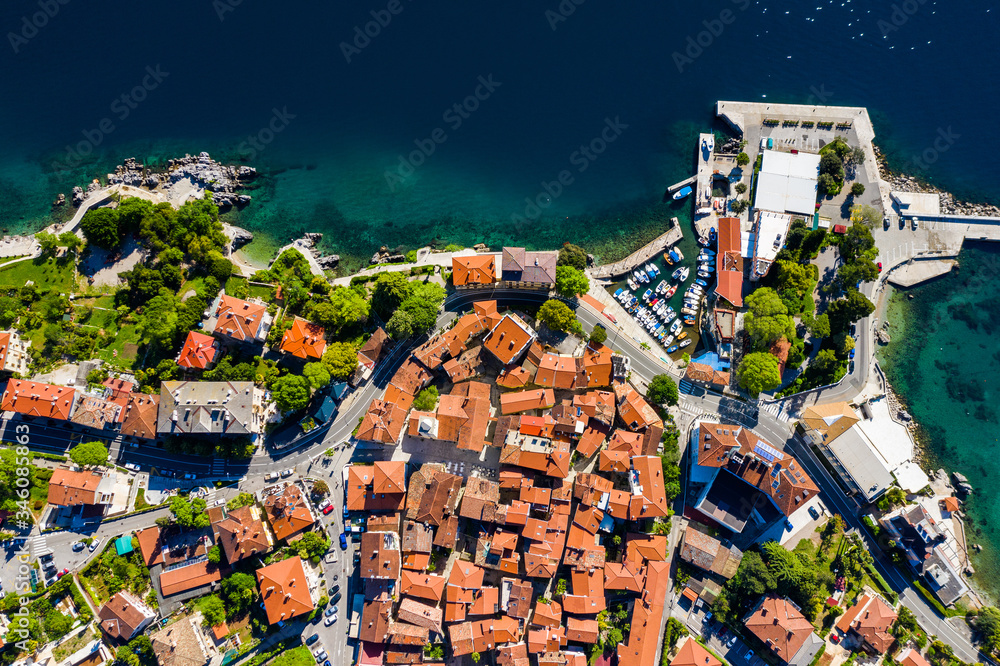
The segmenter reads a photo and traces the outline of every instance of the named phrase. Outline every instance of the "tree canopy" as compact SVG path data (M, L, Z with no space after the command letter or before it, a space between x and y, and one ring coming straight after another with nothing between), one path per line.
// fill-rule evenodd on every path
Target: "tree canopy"
M329 540L324 537L321 532L312 531L306 533L301 539L293 544L293 547L297 549L300 556L305 559L321 556L326 553L329 547Z
M330 383L331 379L331 375L329 370L325 364L321 362L313 362L305 364L303 368L302 374L309 382L310 386L314 389L318 389L323 387Z
M181 496L175 496L170 503L170 510L173 514L178 525L187 528L202 528L210 526L210 519L204 512L207 506L206 500L199 498L195 498L191 500Z
M587 252L581 247L567 242L560 248L557 262L557 266L569 266L581 271L585 269L587 265Z
M557 292L564 297L571 298L578 295L587 293L589 290L589 281L585 274L581 271L567 265L562 266L557 266L556 285Z
M345 342L335 342L328 345L322 357L322 363L328 371L330 378L343 381L351 377L356 370L358 364L357 351L352 344Z
M70 458L77 464L83 466L93 466L106 465L108 461L109 453L105 445L98 441L92 441L79 444L74 447L70 450Z
M80 227L88 242L98 247L108 250L113 249L120 244L122 237L119 226L119 214L116 209L106 208L91 208L84 215L80 223Z
M836 300L829 305L826 312L829 318L831 331L835 333L847 330L851 323L867 316L873 312L875 308L874 304L864 295L854 289L848 289L844 298Z
M790 339L794 337L794 322L788 315L788 309L779 296L772 288L759 288L746 298L745 303L748 309L744 322L747 333L751 336L756 349L767 349L782 337Z
M416 410L428 412L434 409L439 397L438 389L432 385L421 391L416 397L413 402L412 407Z
M386 323L385 330L394 340L399 340L404 339L410 336L414 333L414 320L411 314L398 309Z
M329 302L316 303L309 314L310 320L332 331L337 331L343 328L357 324L366 320L370 312L370 305L366 299L353 289L344 287L338 287L329 294Z
M227 615L230 619L240 617L248 611L256 595L256 581L254 576L244 573L235 573L221 581L221 588L226 601Z
M382 272L375 281L372 294L371 305L378 314L384 319L389 319L393 314L412 293L412 287L407 275L398 271Z
M781 385L778 361L774 356L766 352L753 352L745 356L738 367L739 386L755 396L762 392L770 391Z
M549 299L539 309L537 319L554 331L567 332L577 332L582 330L573 311L564 303L555 299Z
M277 378L271 385L272 394L278 409L284 412L293 412L305 408L309 401L310 395L310 383L305 377L289 374Z
M679 394L678 387L673 378L666 374L658 374L649 383L646 395L649 400L655 404L666 404L672 406L678 404Z
M602 326L594 326L594 327L590 335L590 341L597 344L603 344L607 339L607 333L606 329Z

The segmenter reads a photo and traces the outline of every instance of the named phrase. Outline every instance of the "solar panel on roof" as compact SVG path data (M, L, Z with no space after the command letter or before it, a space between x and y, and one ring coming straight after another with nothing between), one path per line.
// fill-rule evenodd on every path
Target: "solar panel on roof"
M761 458L768 462L772 462L783 459L783 455L765 442L758 440L754 448L754 453Z

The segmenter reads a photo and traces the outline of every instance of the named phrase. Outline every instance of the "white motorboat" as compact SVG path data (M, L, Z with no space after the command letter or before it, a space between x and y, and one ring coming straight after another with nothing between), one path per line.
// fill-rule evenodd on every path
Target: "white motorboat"
M692 344L692 340L690 338L686 338L688 339L683 340L679 345L680 348L684 348Z
M633 278L629 277L628 279L627 277L627 283L630 289L630 290L635 291L639 289L639 287L637 283Z
M671 276L673 280L682 282L688 279L691 270L687 267L680 267L673 272Z

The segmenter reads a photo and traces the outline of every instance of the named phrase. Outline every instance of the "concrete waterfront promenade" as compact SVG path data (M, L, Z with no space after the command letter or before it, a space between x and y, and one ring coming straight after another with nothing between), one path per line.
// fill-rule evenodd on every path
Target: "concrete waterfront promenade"
M663 252L669 247L679 242L683 237L683 232L677 218L671 218L669 229L654 240L637 250L621 261L595 267L589 271L591 276L596 279L609 279L623 275L645 264L658 254Z
M697 180L697 174L668 187L667 190L668 193L672 194L686 186L693 185Z

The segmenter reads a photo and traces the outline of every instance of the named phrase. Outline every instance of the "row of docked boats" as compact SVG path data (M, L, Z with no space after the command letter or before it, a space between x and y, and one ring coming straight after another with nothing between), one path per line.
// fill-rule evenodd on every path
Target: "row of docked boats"
M654 289L647 289L640 298L623 289L618 289L614 295L637 321L641 325L670 353L689 345L693 342L682 329L684 324L692 325L694 321L687 318L681 319L673 307L668 305L666 293L673 287L664 287L667 282L663 282Z
M633 271L631 275L627 277L627 283L632 291L638 291L641 284L648 284L660 275L660 270L653 264L648 264L643 268L639 268Z

